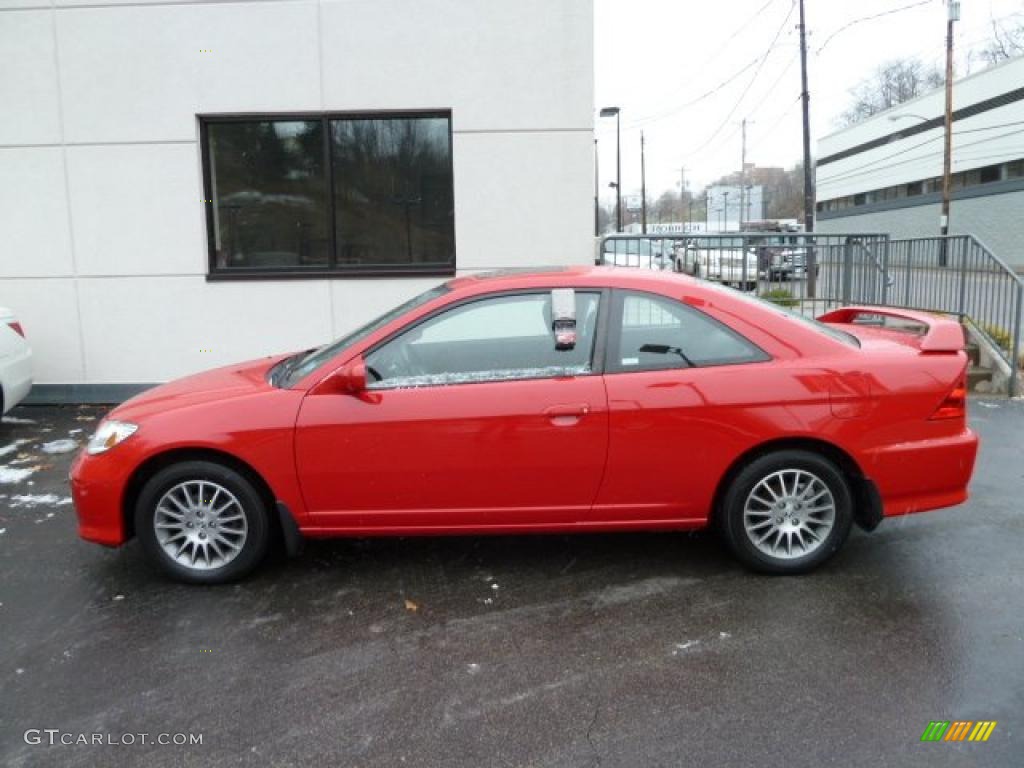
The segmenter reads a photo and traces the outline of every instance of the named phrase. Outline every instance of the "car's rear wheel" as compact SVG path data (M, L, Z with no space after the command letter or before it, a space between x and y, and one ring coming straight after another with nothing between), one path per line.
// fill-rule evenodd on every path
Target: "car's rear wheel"
M135 513L135 531L149 559L174 578L190 583L215 584L235 580L250 572L266 554L269 536L268 516L265 502L250 480L229 467L208 461L187 461L172 465L156 473L144 486L138 498Z
M812 452L800 450L785 450L758 457L737 474L722 500L722 527L728 544L739 560L752 569L767 573L790 574L806 572L820 565L836 553L848 536L852 521L852 498L848 484L841 470L826 458Z

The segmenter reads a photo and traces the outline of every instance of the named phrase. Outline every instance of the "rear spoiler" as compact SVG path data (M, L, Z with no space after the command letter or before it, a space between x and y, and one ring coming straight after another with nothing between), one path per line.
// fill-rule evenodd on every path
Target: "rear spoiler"
M945 316L912 310L865 306L850 306L831 311L816 318L821 322L837 324L853 324L861 315L871 315L898 318L924 326L926 330L921 339L919 347L922 353L951 353L963 350L965 346L964 330L958 321Z

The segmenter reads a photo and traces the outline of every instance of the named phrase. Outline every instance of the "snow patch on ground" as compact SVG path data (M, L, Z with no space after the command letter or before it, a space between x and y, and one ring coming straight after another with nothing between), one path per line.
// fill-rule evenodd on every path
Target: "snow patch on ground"
M10 498L9 506L13 508L26 507L34 507L42 505L49 505L64 506L72 503L71 497L61 497L55 494L50 493L48 494L34 494L12 495Z
M78 447L78 443L72 439L60 439L41 444L41 450L47 454L56 454L67 453L73 451Z
M35 468L14 468L4 465L0 465L0 483L5 484L9 484L18 483L30 476L35 472Z
M689 640L682 643L676 643L675 648L672 652L672 656L677 656L680 652L685 652L694 647L700 645L700 640Z
M17 451L18 447L29 441L21 439L0 447L0 457L5 456Z
M5 416L0 421L5 424L19 424L24 425L31 424L35 424L36 420L15 417Z

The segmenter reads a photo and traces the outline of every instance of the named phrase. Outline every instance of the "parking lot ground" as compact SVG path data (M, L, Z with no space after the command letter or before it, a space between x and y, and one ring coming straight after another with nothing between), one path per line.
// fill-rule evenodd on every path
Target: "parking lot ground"
M78 541L66 477L74 443L81 444L103 410L83 407L15 409L0 430L0 766L631 766L1012 766L1024 756L1024 401L971 401L971 421L983 440L970 502L958 508L887 521L872 535L855 531L842 553L821 571L800 578L769 578L743 572L710 535L679 534L313 541L299 559L276 558L247 582L202 589L169 583L147 567L136 544L113 551ZM202 734L202 745L73 746L26 744L26 728L77 734ZM921 734L931 720L998 721L987 743L920 743Z

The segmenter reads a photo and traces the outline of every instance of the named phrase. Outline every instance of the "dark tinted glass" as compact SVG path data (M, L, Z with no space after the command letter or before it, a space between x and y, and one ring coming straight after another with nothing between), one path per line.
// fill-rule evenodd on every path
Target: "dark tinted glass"
M761 350L731 330L699 311L672 300L647 294L629 293L622 298L622 316L618 347L619 359L615 362L623 371L734 364L765 360L766 356Z
M336 255L338 268L440 268L454 266L454 230L452 170L448 117L391 118L330 119L336 219Z
M330 232L322 120L290 121L247 121L210 123L207 128L209 180L212 203L212 236L215 268L227 270L234 268L325 268L329 262Z

